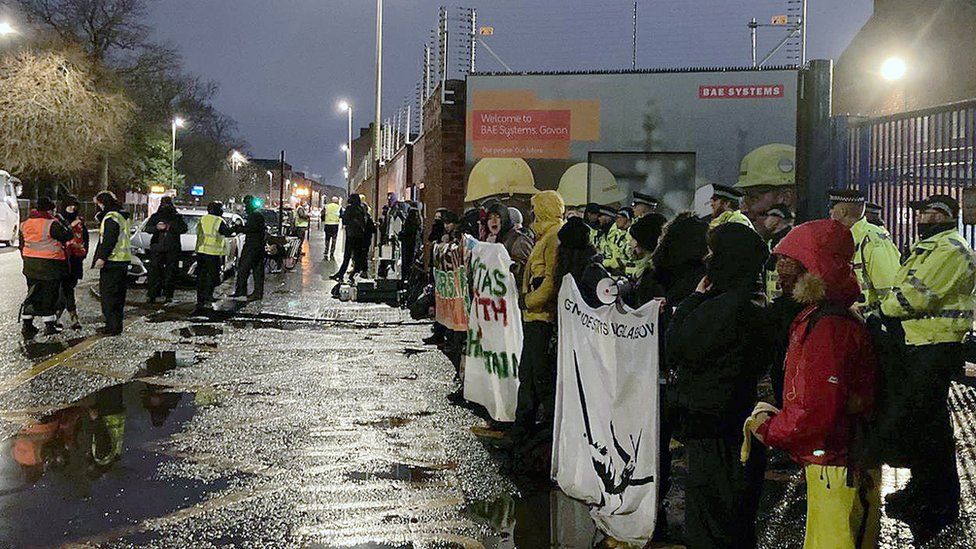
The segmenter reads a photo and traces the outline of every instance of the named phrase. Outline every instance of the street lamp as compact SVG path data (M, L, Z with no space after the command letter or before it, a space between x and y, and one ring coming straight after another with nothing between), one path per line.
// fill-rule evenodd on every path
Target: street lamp
M2 21L0 24L0 36L6 36L17 33L17 30L13 27L9 21Z
M177 128L182 128L185 124L185 120L177 115L172 121L172 138L171 161L171 188L176 188L175 181L176 177L175 168L175 160L176 142Z
M904 59L897 57L890 57L883 62L880 69L881 75L885 80L892 81L900 80L907 74L907 65Z
M247 159L245 155L236 150L232 150L230 157L232 167L235 172L238 170L240 165L246 163Z
M343 152L346 152L347 184L347 193L351 192L351 182L348 173L351 173L352 148L353 115L353 106L347 101L343 100L338 103L339 111L347 113L347 142L344 146Z

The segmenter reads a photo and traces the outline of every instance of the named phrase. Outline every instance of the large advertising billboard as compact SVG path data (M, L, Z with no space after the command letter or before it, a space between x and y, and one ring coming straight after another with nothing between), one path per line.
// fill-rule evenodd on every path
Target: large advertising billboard
M467 166L466 202L476 202L491 196L523 196L549 189L558 190L570 207L592 202L619 205L628 204L635 190L659 198L663 214L701 206L710 184L733 185L738 179L741 160L750 152L769 144L795 145L798 78L795 70L597 74L479 75L468 77L466 158ZM781 169L792 172L792 164Z

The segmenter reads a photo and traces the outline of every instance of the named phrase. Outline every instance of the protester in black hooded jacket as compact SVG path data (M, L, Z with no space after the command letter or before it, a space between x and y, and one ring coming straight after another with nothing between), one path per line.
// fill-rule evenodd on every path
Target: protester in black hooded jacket
M175 282L180 253L182 252L181 237L188 229L186 222L173 205L171 197L164 197L157 211L146 221L144 231L151 235L149 251L149 265L147 279L147 299L149 303L154 303L161 295L165 303L172 300L175 288Z
M559 240L555 278L556 288L554 294L558 295L562 281L567 273L572 275L586 304L594 308L604 305L600 300L597 293L597 286L600 281L610 277L609 272L602 266L603 258L598 252L589 239L590 229L580 217L570 217L559 230L557 235Z
M756 404L758 380L768 366L762 307L764 300L758 281L769 252L765 242L749 227L731 223L718 226L708 234L709 255L706 261L706 273L695 292L680 304L671 319L666 335L666 360L675 377L669 388L669 397L676 415L679 438L685 445L688 465L685 507L686 542L689 547L754 547L756 543L754 526L765 466L765 454L754 450L745 467L739 462L743 423Z
M704 257L707 252L706 237L708 227L691 212L680 214L665 226L659 243L651 258L655 273L655 281L663 288L666 301L672 308L677 306L681 301L693 293L705 272Z
M420 215L419 210L411 208L408 212L398 236L401 247L401 276L402 280L406 281L410 280L417 252L418 246L422 239L422 221Z
M354 194L349 197L348 204L342 215L342 219L345 232L345 240L343 250L343 260L339 269L331 278L337 281L341 280L349 267L351 260L353 264L353 274L367 271L367 253L370 240L368 214L366 209L363 205L360 195Z

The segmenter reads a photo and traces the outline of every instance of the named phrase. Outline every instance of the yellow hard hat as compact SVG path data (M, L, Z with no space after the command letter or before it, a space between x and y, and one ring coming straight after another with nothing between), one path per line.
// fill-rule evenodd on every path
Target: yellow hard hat
M522 158L483 158L475 165L468 178L465 202L475 202L491 196L502 195L514 195L518 194L533 195L539 192L535 187L535 181L531 168Z
M557 190L562 197L566 205L573 207L584 205L588 202L593 202L606 205L622 201L625 197L619 188L615 177L607 168L599 164L583 162L573 165L562 175ZM587 200L587 181L591 182L591 197Z
M742 160L740 168L740 175L735 187L740 188L763 186L770 186L774 187L795 185L795 147L785 144L774 143L762 146L747 154Z

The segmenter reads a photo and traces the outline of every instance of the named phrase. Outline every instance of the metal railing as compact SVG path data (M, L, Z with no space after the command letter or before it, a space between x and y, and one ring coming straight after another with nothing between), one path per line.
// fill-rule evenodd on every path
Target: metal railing
M951 195L962 203L963 189L976 185L976 171L974 167L974 150L976 146L976 99L926 109L867 119L845 118L835 120L835 135L839 149L837 168L838 182L850 188L857 188L882 207L884 219L899 249L905 250L917 237L915 213L909 204L935 194ZM976 245L976 226L961 226L961 230L970 243Z

